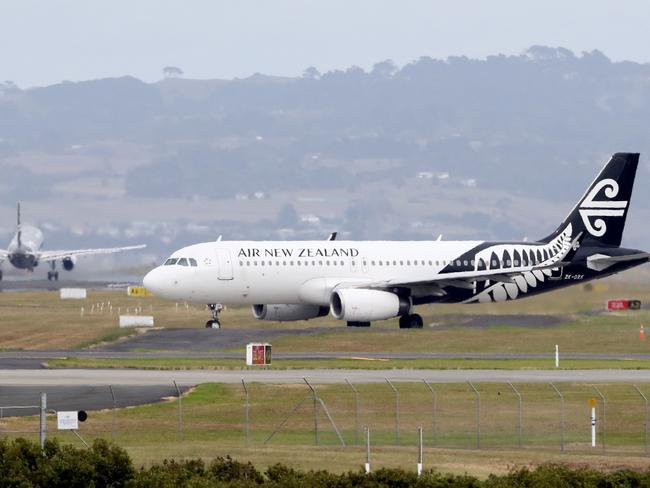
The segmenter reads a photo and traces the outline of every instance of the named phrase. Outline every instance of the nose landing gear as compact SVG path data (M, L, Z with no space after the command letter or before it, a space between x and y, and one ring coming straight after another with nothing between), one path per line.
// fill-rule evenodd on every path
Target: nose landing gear
M205 325L206 328L214 328L218 329L221 328L219 317L219 313L223 310L223 306L220 304L208 304L208 308L210 309L212 315L212 319L207 321Z

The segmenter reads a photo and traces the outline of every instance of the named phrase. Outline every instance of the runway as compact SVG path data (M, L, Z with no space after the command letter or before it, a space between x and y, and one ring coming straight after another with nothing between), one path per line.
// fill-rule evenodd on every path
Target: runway
M206 351L158 351L150 352L98 349L79 350L0 351L0 369L41 369L47 360L69 358L108 359L210 359L217 360L221 359L242 360L242 366L246 355L242 352ZM375 359L401 359L406 360L429 359L465 359L488 360L543 359L553 360L555 353L526 353L432 352L399 353L391 352L345 352L321 351L319 352L302 352L286 353L274 352L273 356L274 360L310 360L345 359L354 360ZM567 360L650 360L650 354L646 353L563 353L560 359Z
M172 371L117 369L99 369L95 370L69 369L58 370L42 369L41 370L0 370L0 385L29 387L46 386L106 386L111 385L140 386L169 385L174 381L185 387L193 386L201 383L214 382L233 384L242 381L275 384L300 383L307 377L311 382L323 384L342 383L347 379L354 383L367 383L384 382L386 378L399 382L419 382L425 379L433 383L468 382L482 383L491 382L535 383L544 382L570 382L593 383L626 382L632 383L650 382L650 370L406 370L402 369L376 370L345 370L315 369L293 370L234 370L218 371L196 370Z

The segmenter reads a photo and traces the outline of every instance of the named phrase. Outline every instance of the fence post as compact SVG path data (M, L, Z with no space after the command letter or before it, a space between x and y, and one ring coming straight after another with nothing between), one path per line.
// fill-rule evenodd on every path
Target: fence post
M480 393L471 382L467 382L476 394L476 425L477 445L477 449L480 449L480 418L481 410Z
M437 436L436 429L436 415L437 399L435 390L431 386L425 379L422 380L432 395L432 445L435 446L437 441L436 436Z
M648 452L648 400L647 398L636 385L632 385L637 392L642 398L644 402L644 452L647 456Z
M366 455L365 470L366 474L370 474L370 430L368 426L367 424L364 429L365 433Z
M174 386L177 392L178 403L179 419L179 439L181 443L184 440L183 423L182 398L180 390L177 385L176 381L174 379L173 382Z
M245 443L248 447L249 443L249 438L250 434L249 427L249 394L244 378L241 379L241 380L244 391L245 399L244 407L245 423Z
M45 392L40 392L40 404L39 427L39 440L40 448L44 449L46 438L46 420L47 400L47 396Z
M112 385L109 385L109 391L111 395L112 399L112 442L115 443L116 439L116 399Z
M395 394L395 412L396 434L396 445L400 446L400 396L399 392L388 378L385 378L386 381Z
M603 401L602 416L602 448L604 454L606 451L606 413L607 401L605 397L601 392L596 385L592 385L592 387L600 397Z
M548 383L556 392L560 399L561 410L560 415L561 439L561 452L565 452L565 426L564 403L564 398L562 394L553 383Z
M422 426L418 426L418 460L417 471L418 477L421 476L423 467L423 430Z
M358 435L359 431L359 396L358 391L352 383L346 378L345 380L348 385L352 390L354 395L355 403L355 444L359 443Z
M508 384L517 397L518 399L518 446L522 448L522 430L523 432L522 423L522 397L520 393L514 386L510 381Z
M312 392L314 424L315 444L319 446L319 429L318 420L317 399L317 395L315 390L306 378L302 378Z

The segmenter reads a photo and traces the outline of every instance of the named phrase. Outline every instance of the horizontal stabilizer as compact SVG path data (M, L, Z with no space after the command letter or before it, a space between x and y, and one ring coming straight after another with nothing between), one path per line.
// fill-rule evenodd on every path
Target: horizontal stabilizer
M595 254L587 258L587 268L597 271L601 271L619 262L626 262L646 259L650 259L650 253L639 253L617 256L609 256L602 254Z

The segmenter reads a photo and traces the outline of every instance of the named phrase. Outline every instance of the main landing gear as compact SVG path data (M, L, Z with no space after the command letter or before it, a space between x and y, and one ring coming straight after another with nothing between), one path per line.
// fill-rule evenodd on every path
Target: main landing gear
M58 271L56 271L56 262L51 260L50 264L51 268L51 271L48 271L47 276L48 281L58 281L59 275Z
M370 327L371 323L369 322L349 321L347 323L348 328L349 327Z
M208 304L208 308L210 309L212 315L212 319L207 321L205 325L206 328L214 328L218 329L221 328L219 317L219 313L223 310L223 306L220 304Z
M423 320L421 316L417 314L412 314L408 315L404 315L400 317L399 322L399 328L402 329L416 328L419 329L423 328Z

